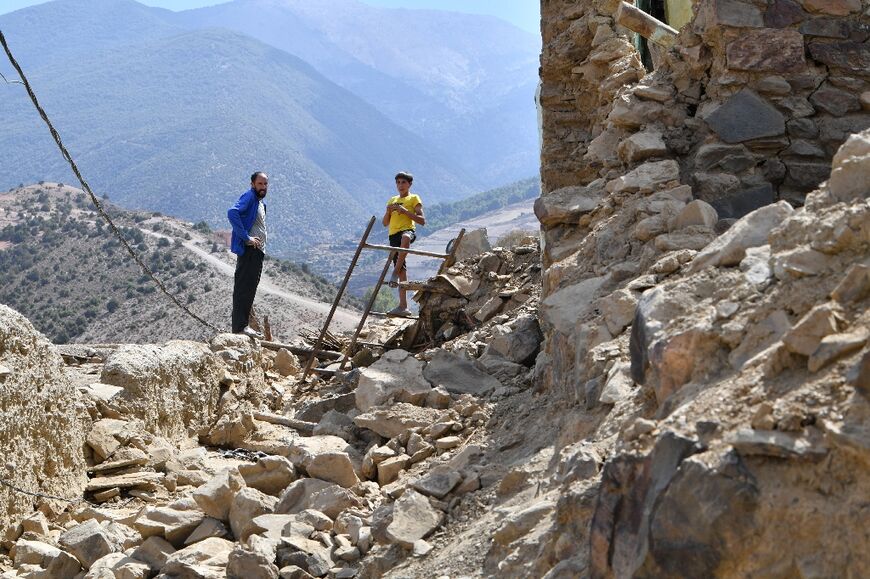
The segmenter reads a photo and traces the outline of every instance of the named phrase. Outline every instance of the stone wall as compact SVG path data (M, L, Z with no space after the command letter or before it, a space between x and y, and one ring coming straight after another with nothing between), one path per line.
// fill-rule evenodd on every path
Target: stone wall
M571 398L589 377L581 364L588 349L611 338L606 329L590 331L583 322L615 304L599 302L672 250L700 250L738 218L759 207L784 199L795 207L830 174L831 157L848 135L870 127L870 17L870 3L857 0L818 1L814 0L697 0L693 20L681 30L672 50L653 47L654 72L646 73L632 42L632 33L615 23L618 0L542 1L541 112L543 141L541 157L542 194L535 211L542 223L544 287L541 322L548 339L538 381ZM675 224L677 213L694 200L696 217Z
M4 464L0 478L21 489L74 499L79 497L87 480L83 448L85 437L84 425L87 419L80 403L78 393L63 373L61 357L53 351L47 339L36 331L27 319L8 307L0 305L0 454ZM32 511L38 499L15 492L3 485L0 489L0 527L3 531L14 530L14 523Z

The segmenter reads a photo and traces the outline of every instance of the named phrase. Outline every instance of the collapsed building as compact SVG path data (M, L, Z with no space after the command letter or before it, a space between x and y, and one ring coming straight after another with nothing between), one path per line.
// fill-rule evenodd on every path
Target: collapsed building
M64 358L19 315L0 307L1 444L6 463L0 495L4 578L21 577L700 577L798 577L865 576L870 570L866 523L870 501L870 129L870 4L856 0L710 0L638 3L649 15L614 0L542 1L543 50L541 59L542 195L535 205L542 235L509 248L468 246L463 259L432 281L418 321L371 325L351 371L309 384L299 383L300 363L288 350L270 351L244 337L221 335L210 342L63 351ZM429 340L419 352L398 347L418 323Z

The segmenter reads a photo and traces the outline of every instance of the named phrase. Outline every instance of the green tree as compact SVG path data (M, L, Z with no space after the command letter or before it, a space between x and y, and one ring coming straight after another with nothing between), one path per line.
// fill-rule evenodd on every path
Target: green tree
M371 311L386 312L398 306L398 298L395 293L395 292L385 287L382 286L374 303ZM367 303L372 294L373 288L369 288L364 295L364 302Z

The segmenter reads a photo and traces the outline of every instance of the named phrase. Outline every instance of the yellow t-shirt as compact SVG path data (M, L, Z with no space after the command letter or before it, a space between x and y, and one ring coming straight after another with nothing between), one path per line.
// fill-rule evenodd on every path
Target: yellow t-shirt
M406 230L415 230L416 223L409 216L396 212L390 213L389 231L389 236L398 232ZM394 204L399 203L409 212L414 213L415 209L418 204L422 204L420 197L418 195L409 193L405 198L398 195L391 197L387 204L388 206Z

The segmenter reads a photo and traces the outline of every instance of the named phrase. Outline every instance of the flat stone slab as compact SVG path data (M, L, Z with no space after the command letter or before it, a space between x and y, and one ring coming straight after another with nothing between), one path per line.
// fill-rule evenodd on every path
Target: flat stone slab
M443 411L435 409L420 407L405 403L397 403L388 407L375 408L354 418L354 422L358 427L367 428L387 438L392 438L411 428L421 426L428 426L438 421Z
M142 472L138 473L131 473L115 476L101 477L90 480L86 488L86 492L94 492L114 488L130 488L142 486L147 487L152 487L156 485L161 484L165 475L163 473L151 472Z
M756 30L743 30L737 39L727 45L726 54L728 68L735 70L783 72L796 72L806 67L804 52L803 34L793 29L781 29L763 28Z
M485 373L479 369L469 360L460 355L443 350L438 350L423 371L423 376L435 387L441 386L449 392L460 394L467 393L479 396L487 395L501 385L497 379Z
M717 133L722 140L728 143L738 143L758 138L782 135L785 131L784 117L778 110L765 100L749 89L743 89L731 97L705 119L710 128Z

